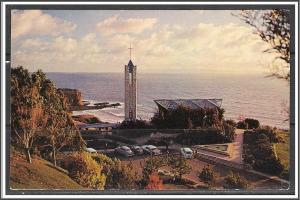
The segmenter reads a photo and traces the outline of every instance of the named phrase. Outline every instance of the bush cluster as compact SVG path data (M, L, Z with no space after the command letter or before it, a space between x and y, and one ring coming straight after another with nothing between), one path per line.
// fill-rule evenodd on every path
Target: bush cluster
M204 166L201 172L200 171L198 175L199 179L200 179L205 183L211 186L215 181L215 177L214 173L209 165L205 166Z
M122 163L119 159L112 159L105 155L101 154L95 154L97 155L93 155L93 159L102 166L103 166L103 173L106 175L107 179L106 177L105 189L136 189L137 187L137 175L134 171L133 169L133 165L131 163L127 164Z
M152 124L157 128L180 129L191 129L197 127L206 127L219 126L223 118L224 110L225 109L218 109L217 111L214 109L192 109L188 107L180 106L178 106L178 108L169 111L164 114L163 116L156 112L151 121Z
M234 134L233 132L228 132L228 135L224 134L220 129L214 128L209 128L207 129L200 129L196 132L186 133L179 134L175 139L176 142L180 144L187 145L195 145L206 144L225 143L230 142L233 140Z
M260 124L260 122L258 120L250 118L246 118L245 120L241 121L239 121L236 125L237 128L242 129L255 129L259 128Z
M280 175L284 169L284 167L281 163L279 158L276 157L273 146L271 142L276 140L276 133L268 129L259 129L252 131L245 131L244 136L244 150L243 155L244 161L252 165L253 168L259 171L270 174L275 175Z
M96 162L89 153L85 152L75 152L77 153L73 153L70 157L70 162L68 166L69 176L79 184L85 187L94 189L98 189L103 190L105 185L106 179L106 177L102 172L103 167Z
M118 128L121 129L149 129L154 127L151 124L144 120L140 120L138 119L134 121L126 121L124 120Z
M237 173L233 173L231 174L225 178L225 183L224 187L226 188L233 189L247 189L249 187L249 183L248 183L247 179L246 179L238 174Z

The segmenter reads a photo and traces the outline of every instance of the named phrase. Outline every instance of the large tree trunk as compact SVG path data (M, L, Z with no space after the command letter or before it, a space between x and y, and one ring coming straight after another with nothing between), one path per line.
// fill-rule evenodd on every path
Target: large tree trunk
M30 149L28 148L26 148L25 152L27 161L28 163L32 163L31 154L30 153Z

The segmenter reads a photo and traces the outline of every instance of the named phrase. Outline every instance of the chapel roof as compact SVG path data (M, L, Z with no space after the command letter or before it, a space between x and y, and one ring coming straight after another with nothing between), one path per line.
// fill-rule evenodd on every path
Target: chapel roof
M176 109L180 106L188 107L191 109L200 109L198 108L205 109L209 109L220 108L222 103L222 99L160 99L158 100L154 100L154 102L167 110L172 110Z

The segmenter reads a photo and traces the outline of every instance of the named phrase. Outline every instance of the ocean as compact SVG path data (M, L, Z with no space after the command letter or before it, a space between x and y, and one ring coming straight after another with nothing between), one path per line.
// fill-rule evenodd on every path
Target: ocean
M289 102L290 94L289 82L273 78L267 78L262 74L249 74L251 75L206 73L200 74L137 74L137 75L138 95L137 104L137 112L138 118L145 119L150 119L157 108L153 100L158 99L195 98L219 98L223 99L222 106L225 110L225 118L228 119L238 120L242 117L254 118L259 120L261 124L273 126L280 128L289 128L289 122L285 121L287 117L283 110L283 106L284 102ZM124 74L120 73L47 73L48 77L60 88L70 88L79 89L82 93L83 99L93 102L120 102L122 106L115 108L107 108L100 110L77 111L72 114L81 114L83 113L96 115L101 121L114 122L121 122L124 118Z

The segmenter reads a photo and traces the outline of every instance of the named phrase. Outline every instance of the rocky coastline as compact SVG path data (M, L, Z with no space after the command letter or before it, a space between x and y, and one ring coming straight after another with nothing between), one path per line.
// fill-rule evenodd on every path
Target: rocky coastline
M81 91L77 89L63 88L59 88L58 90L64 94L66 101L69 105L69 111L77 111L90 110L94 110L106 108L111 107L117 107L122 105L119 103L100 102L99 102L92 104L89 101L85 100L82 99L82 95Z

